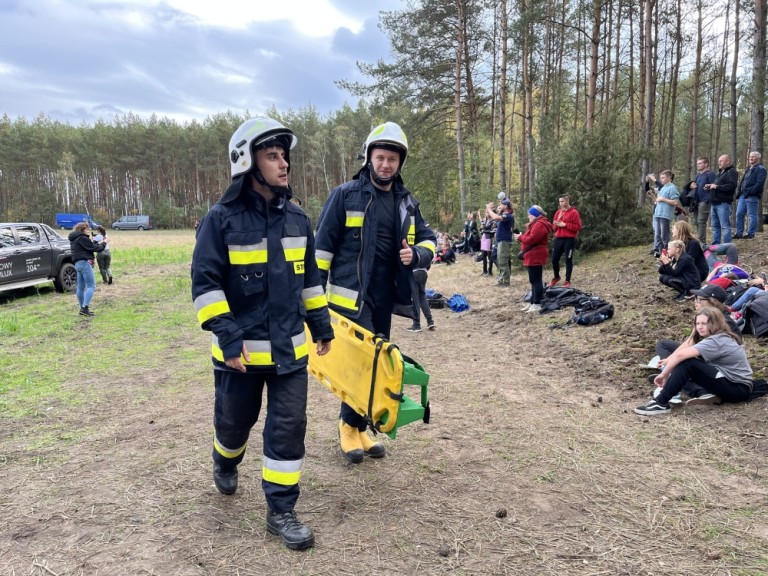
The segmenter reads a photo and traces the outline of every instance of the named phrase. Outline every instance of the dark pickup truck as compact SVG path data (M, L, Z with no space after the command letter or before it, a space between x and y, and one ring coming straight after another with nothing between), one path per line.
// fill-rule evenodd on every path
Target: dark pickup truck
M47 225L38 223L0 223L0 291L18 289L45 283L53 282L57 292L73 292L76 288L76 271L72 262L70 243Z

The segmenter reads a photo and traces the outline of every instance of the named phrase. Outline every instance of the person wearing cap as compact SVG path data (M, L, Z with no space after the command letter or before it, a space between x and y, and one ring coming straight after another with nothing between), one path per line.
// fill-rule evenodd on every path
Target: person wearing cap
M567 194L559 197L559 208L555 213L552 224L555 231L555 237L551 262L553 271L553 277L549 284L550 288L554 286L560 281L560 258L565 254L565 280L564 287L570 287L573 267L573 255L577 236L582 227L580 215L575 207L570 205L570 198Z
M511 203L508 199L504 198L499 203L495 210L493 202L489 202L486 206L486 216L492 220L497 221L496 234L497 259L496 263L499 270L499 276L498 285L504 287L510 285L511 267L511 254L512 232L515 223L514 216L514 212Z
M393 312L415 320L411 294L418 293L412 270L426 268L432 260L436 249L436 236L422 216L418 202L404 184L401 173L408 151L407 138L401 127L393 122L386 122L373 129L364 143L364 164L352 180L334 189L323 208L318 222L316 255L323 285L326 289L329 306L340 314L373 333L389 338ZM384 443L374 441L366 431L369 422L351 406L342 401L338 425L341 452L350 463L360 464L366 456L379 459L385 455Z
M544 289L543 282L543 267L547 262L549 254L548 247L549 236L552 230L552 226L546 218L546 213L539 205L532 205L528 211L528 222L525 232L515 234L514 238L519 242L524 266L527 268L529 280L531 287L531 302L520 311L528 313L535 313L541 310L540 302L543 298Z
M660 362L661 373L654 378L654 384L661 390L653 398L633 411L638 414L648 416L662 415L671 412L671 399L684 389L693 391L695 395L685 405L718 404L724 402L741 402L749 399L753 384L753 372L744 349L741 335L730 330L722 313L717 308L705 307L696 312L690 346L680 347L666 359Z
M220 493L232 496L238 488L238 465L243 461L250 432L259 418L264 387L268 394L263 434L262 485L268 507L266 520L268 532L279 536L288 548L299 550L313 546L314 532L297 518L294 508L299 496L299 483L305 452L308 346L304 324L308 325L318 356L328 353L334 335L315 257L312 224L302 209L291 200L293 194L288 182L290 151L298 140L289 129L271 118L259 117L245 121L234 133L228 145L232 183L198 225L192 261L192 297L201 328L211 332L215 393L214 403L213 482Z

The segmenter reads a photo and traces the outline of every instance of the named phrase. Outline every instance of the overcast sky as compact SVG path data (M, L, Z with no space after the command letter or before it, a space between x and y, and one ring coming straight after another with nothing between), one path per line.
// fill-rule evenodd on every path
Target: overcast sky
M279 111L302 108L311 103L324 115L355 99L333 85L336 79L362 79L355 65L357 60L370 62L389 57L387 38L377 27L379 11L405 8L402 0L65 0L0 0L0 114L32 120L40 113L75 125L101 118L110 123L115 115L131 112L146 118L153 113L183 122L226 111L260 113L273 103Z

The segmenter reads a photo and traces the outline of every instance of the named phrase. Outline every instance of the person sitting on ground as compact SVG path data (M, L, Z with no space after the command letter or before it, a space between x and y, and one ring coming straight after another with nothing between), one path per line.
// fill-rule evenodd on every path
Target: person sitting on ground
M724 263L718 256L725 255L725 264L739 264L739 254L736 245L732 243L725 243L723 244L703 244L704 255L707 261L710 271L715 269Z
M724 317L729 328L735 333L740 334L741 330L737 323L728 313L728 309L724 303L728 294L721 287L711 284L691 292L695 296L694 307L696 314L703 308L710 307L720 310ZM663 339L658 341L655 347L656 357L650 361L659 363L679 349L694 345L695 328L688 337L681 342L669 339ZM670 404L682 404L682 397L678 394L670 399ZM683 389L684 393L691 397L695 396L695 390L686 385ZM652 384L656 375L650 375L649 379ZM654 393L660 392L660 388L655 388Z
M768 296L768 282L766 282L766 274L761 274L760 276L752 279L747 282L749 286L731 306L729 311L734 313L733 317L736 321L741 317L741 313L746 304L753 298L762 298Z
M685 253L692 258L699 273L702 282L706 279L709 273L709 267L701 245L691 228L688 222L680 220L673 225L672 234L672 239L682 241L685 245Z
M679 240L673 240L669 243L668 254L662 253L659 258L661 264L659 268L660 282L672 288L677 291L674 301L683 302L689 295L690 291L700 287L701 281L698 270L691 256L685 253L685 244Z
M660 364L662 371L654 380L655 384L662 389L655 398L636 408L635 413L648 416L668 413L671 409L670 400L685 387L694 394L685 405L716 404L724 402L739 402L748 400L752 389L752 370L743 347L741 336L729 329L722 312L714 308L706 307L698 311L695 316L693 341L692 345L677 350Z
M433 259L433 263L444 263L448 265L455 263L456 259L455 252L451 246L450 239L446 232L438 242L436 251Z

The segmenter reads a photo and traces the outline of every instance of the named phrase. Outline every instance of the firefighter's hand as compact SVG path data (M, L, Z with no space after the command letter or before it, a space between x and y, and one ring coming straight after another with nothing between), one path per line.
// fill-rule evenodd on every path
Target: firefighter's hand
M330 351L331 347L331 341L323 341L321 340L317 342L317 346L316 351L318 356L322 356L326 354Z
M241 361L240 357L233 357L225 360L225 364L229 367L237 370L242 372L246 372L246 367ZM248 362L250 362L250 356L245 344L243 344L242 353L243 358Z
M400 259L402 263L406 266L410 266L413 260L413 250L408 244L406 240L402 240L402 247L399 253Z

